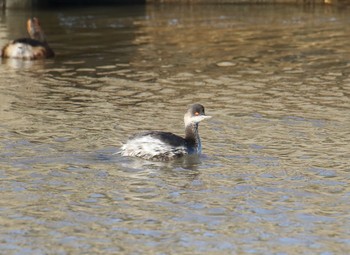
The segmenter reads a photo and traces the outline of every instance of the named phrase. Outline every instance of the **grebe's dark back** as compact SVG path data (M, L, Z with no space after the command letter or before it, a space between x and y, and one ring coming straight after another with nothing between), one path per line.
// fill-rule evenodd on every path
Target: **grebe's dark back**
M2 48L1 57L4 58L13 58L30 60L41 59L47 58L54 57L54 53L47 43L45 35L41 27L38 19L34 17L27 20L27 28L30 38L23 38L17 39L9 43Z
M204 107L200 104L193 104L188 109L184 116L185 128L185 138L181 137L172 133L159 131L149 131L140 133L130 137L126 143L121 148L120 155L127 156L133 156L151 160L165 161L177 158L187 154L201 154L201 142L198 131L199 122L205 119L211 118L211 116L206 116Z

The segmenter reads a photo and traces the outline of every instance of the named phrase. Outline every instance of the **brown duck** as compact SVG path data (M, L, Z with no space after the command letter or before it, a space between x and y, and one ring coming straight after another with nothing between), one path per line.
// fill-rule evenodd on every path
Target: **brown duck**
M34 17L27 20L27 28L30 38L23 38L17 39L9 43L2 48L1 57L4 58L11 58L31 60L41 59L54 57L54 52L49 46L46 40L45 35L40 25L39 19Z

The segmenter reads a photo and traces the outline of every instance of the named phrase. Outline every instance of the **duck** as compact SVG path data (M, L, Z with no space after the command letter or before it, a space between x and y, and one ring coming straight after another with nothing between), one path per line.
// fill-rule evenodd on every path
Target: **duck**
M55 56L54 51L50 47L47 41L44 33L41 27L39 19L35 17L28 19L27 24L27 30L30 38L22 38L14 40L5 45L2 49L1 56L3 58L10 58L28 60L33 60L51 58Z

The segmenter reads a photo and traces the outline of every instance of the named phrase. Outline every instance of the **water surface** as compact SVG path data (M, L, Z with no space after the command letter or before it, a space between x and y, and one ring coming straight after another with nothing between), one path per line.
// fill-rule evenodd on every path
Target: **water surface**
M40 10L29 13L17 11L2 14L0 26L1 44L25 34L25 18L34 15L40 17L50 42L58 56L54 59L34 62L3 60L0 69L0 191L1 249L4 254L311 254L347 254L350 247L349 193L350 109L350 45L350 11L324 6L305 7L285 5L268 6L234 5L172 6L157 6ZM183 133L183 115L187 106L194 102L201 102L213 118L200 125L204 156L171 162L161 163L121 157L115 154L126 137L136 132L151 129L167 130L179 134Z

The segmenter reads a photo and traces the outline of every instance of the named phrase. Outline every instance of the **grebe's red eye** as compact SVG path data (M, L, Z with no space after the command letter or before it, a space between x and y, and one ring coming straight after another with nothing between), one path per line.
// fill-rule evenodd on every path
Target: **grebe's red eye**
M193 115L198 116L199 114L199 112L195 112L195 114Z

